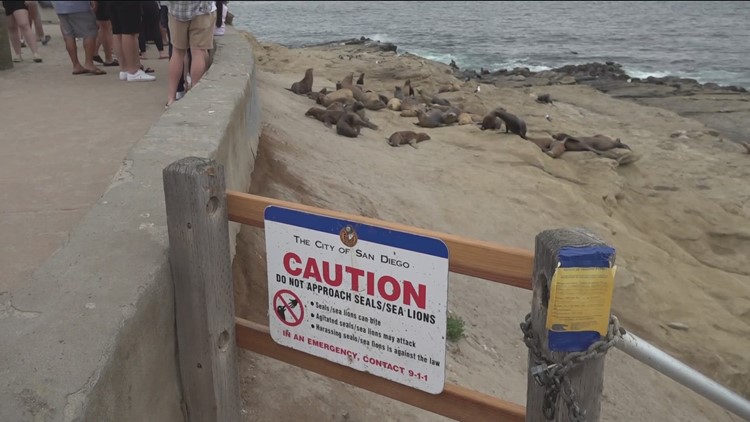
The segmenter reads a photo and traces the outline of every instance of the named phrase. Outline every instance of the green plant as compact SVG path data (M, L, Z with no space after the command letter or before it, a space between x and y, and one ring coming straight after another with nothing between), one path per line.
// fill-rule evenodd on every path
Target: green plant
M447 331L446 336L448 340L452 342L456 342L461 339L464 335L464 329L465 323L462 318L454 315L449 314L447 318Z

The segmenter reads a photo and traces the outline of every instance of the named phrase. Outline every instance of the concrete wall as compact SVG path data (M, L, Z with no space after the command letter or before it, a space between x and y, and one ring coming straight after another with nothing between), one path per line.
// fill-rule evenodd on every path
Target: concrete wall
M63 247L37 270L28 284L12 292L0 292L0 422L42 421L182 421L183 417L175 344L173 289L168 258L168 243L161 171L170 163L186 156L212 157L225 164L228 188L247 191L256 153L260 128L260 105L255 92L254 64L249 43L229 26L226 35L217 39L218 49L211 69L188 95L174 104L131 150L109 188L71 233ZM238 226L230 227L232 254Z

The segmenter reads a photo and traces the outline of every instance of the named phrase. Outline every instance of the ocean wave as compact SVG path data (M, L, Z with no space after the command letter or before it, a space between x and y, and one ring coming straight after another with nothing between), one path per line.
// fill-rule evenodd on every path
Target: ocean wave
M645 79L649 77L661 78L668 76L673 76L673 74L669 72L659 71L644 71L627 67L628 66L622 67L626 73L633 78Z
M381 42L381 43L394 42L393 39L386 34L376 33L377 34L370 35L366 35L365 37L373 40Z

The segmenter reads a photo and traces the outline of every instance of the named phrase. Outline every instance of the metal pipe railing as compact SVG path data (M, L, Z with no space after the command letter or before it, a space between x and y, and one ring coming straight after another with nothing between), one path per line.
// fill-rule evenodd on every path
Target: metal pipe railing
M617 339L615 346L632 357L647 365L717 404L723 408L745 419L750 421L750 401L714 381L640 338L630 333L626 333Z

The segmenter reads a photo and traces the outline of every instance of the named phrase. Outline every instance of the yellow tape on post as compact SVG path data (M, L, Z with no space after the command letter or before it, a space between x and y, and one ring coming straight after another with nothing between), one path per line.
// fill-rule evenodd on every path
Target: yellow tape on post
M557 267L552 279L547 315L546 326L549 331L564 332L596 331L602 336L606 336L608 329L616 266L611 268L601 268Z

